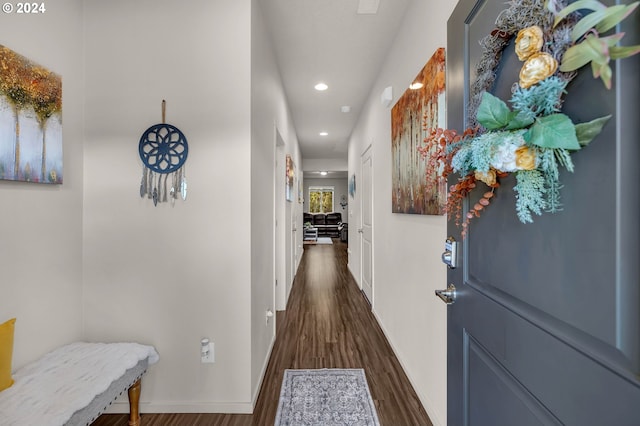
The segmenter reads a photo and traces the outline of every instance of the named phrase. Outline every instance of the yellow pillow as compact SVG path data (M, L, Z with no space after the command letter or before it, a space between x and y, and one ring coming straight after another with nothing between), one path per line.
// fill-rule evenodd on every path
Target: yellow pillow
M15 318L13 318L0 325L0 391L4 390L10 387L14 382L11 375L11 370L13 347Z

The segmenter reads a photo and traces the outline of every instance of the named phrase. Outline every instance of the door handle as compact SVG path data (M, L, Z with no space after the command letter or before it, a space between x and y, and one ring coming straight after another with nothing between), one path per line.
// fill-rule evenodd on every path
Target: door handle
M358 231L358 233L363 233L363 228L359 228Z
M451 283L446 290L435 290L435 295L437 296L448 305L453 304L455 301L457 296L456 287Z

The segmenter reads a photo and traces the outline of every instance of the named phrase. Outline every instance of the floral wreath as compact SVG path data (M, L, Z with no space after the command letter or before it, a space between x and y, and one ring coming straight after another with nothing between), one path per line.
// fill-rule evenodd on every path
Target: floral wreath
M446 129L427 129L426 144L418 149L427 162L427 169L443 169L440 179L445 181L450 173L459 173L458 182L450 187L445 212L463 227L462 236L466 235L469 221L489 205L501 177L515 173L516 213L522 223L533 223L532 213L539 215L544 211L552 213L561 211L559 171L561 166L572 173L574 169L570 154L589 144L600 132L611 116L600 117L586 123L575 124L561 110L567 85L577 74L578 69L590 63L594 77L602 80L606 88L610 89L612 73L609 63L612 59L622 59L640 52L640 46L617 46L624 34L599 35L613 28L635 10L640 2L607 7L596 0L579 0L567 6L562 0L513 0L509 8L501 12L496 21L496 30L479 42L484 50L476 67L477 77L471 88L469 111L469 127L462 134ZM495 70L499 66L502 53L514 35L517 58L524 63L519 74L519 81L512 86L511 109L506 103L488 92L496 77ZM479 180L490 188L463 217L462 202L476 186ZM581 17L577 10L590 12Z

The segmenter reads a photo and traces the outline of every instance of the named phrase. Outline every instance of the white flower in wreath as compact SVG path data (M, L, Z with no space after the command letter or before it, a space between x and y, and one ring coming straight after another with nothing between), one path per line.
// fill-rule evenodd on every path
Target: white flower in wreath
M520 132L512 134L512 137L505 138L501 144L494 150L491 163L490 164L493 168L502 172L511 172L519 170L517 162L518 159L517 150L525 144L522 134Z
M516 170L516 155L515 151L520 146L510 143L506 143L499 146L496 150L492 161L491 166L496 169L503 172L510 172Z

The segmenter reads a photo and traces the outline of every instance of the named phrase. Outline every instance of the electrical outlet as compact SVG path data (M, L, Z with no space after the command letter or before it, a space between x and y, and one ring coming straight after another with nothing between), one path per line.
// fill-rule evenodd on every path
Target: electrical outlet
M214 363L215 361L214 343L209 341L209 339L201 339L201 363Z

